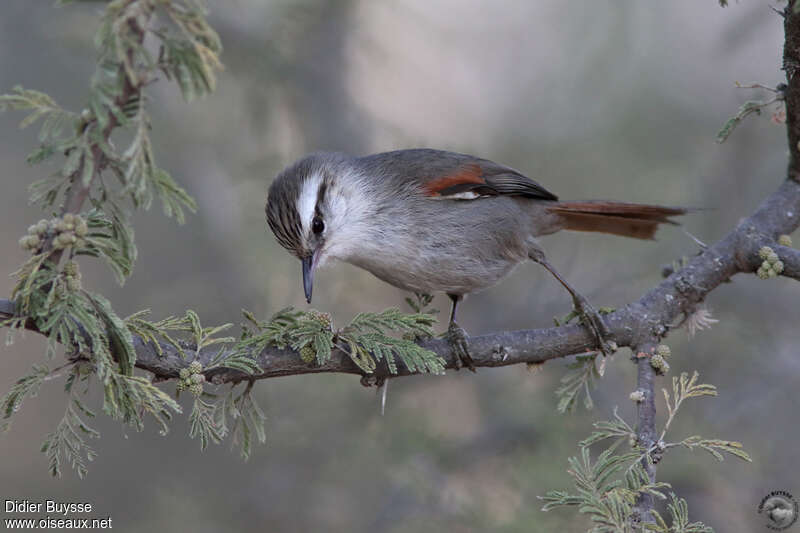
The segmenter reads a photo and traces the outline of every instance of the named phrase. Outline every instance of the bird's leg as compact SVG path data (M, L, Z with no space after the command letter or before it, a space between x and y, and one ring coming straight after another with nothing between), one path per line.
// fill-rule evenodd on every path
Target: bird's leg
M547 270L562 284L572 297L575 310L581 318L582 323L589 329L596 338L600 351L605 355L609 355L616 351L615 345L606 338L610 336L610 332L598 312L591 304L566 281L544 257L540 252L536 254L531 254L530 258L541 265Z
M475 373L473 361L469 354L467 341L468 337L467 332L455 322L457 304L462 299L463 295L451 294L447 293L452 302L452 307L448 329L446 336L452 348L456 355L456 370L463 366Z

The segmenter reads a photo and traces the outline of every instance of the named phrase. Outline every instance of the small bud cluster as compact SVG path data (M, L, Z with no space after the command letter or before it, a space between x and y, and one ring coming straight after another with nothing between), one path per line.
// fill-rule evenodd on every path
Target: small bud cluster
M763 261L757 272L757 276L761 279L765 279L772 278L783 272L784 268L784 263L779 258L772 248L765 246L759 250L759 256Z
M314 310L312 310L307 313L312 319L322 324L325 328L330 329L332 326L332 319L330 313L324 313Z
M670 367L664 358L660 354L656 353L651 356L650 361L651 366L655 369L658 374L664 374L668 372Z
M792 245L792 240L790 236L785 234L778 236L777 243L782 246L791 247Z
M180 370L179 375L180 379L177 384L176 388L179 393L187 389L194 397L199 397L203 391L203 384L205 381L205 377L202 373L202 364L198 361L193 361L189 366Z
M650 363L653 369L655 369L658 374L665 374L669 371L670 367L666 360L671 354L671 349L665 344L659 344L655 349L650 358Z
M81 274L78 267L78 263L73 260L68 260L64 265L62 269L62 273L67 290L71 292L76 292L82 290L81 279Z
M645 397L645 393L641 390L638 390L631 392L629 396L632 401L636 403L640 403L644 401Z
M310 363L314 361L316 357L316 352L311 344L307 344L301 348L299 352L302 360L306 363Z
M88 232L88 226L83 218L78 215L67 213L60 219L56 219L50 223L55 222L52 227L55 233L53 244L54 248L59 249L63 249L72 246L80 246L84 244L84 238Z
M42 244L49 229L49 223L45 220L41 220L36 224L29 226L26 235L19 239L19 244L25 251L34 251L40 248L41 244Z
M43 219L28 228L27 234L19 240L19 244L24 250L31 251L38 250L49 235L53 234L53 248L62 249L72 246L82 246L89 229L85 220L78 215L67 213L61 218L55 218L48 221Z

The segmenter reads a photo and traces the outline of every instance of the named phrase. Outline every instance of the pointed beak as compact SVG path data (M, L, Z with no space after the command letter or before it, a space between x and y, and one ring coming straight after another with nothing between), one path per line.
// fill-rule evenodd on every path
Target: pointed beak
M313 282L314 272L316 265L317 252L316 252L302 259L303 286L307 303L311 303L312 298Z

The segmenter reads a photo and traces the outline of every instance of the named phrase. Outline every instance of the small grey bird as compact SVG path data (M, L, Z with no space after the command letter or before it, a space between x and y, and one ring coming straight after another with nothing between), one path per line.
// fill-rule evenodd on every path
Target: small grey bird
M445 292L453 300L448 336L460 361L474 371L469 355L466 334L456 323L456 305L465 295L491 286L509 274L518 263L531 259L550 271L569 292L577 310L598 340L599 348L606 352L608 331L597 311L550 266L536 237L564 229L606 233L642 239L652 239L659 223L675 223L667 217L687 213L683 208L601 201L563 202L532 179L511 168L475 156L429 149L409 149L358 157L337 153L312 153L283 170L270 186L266 208L267 221L279 243L301 260L305 297L311 303L314 271L328 259L338 259L364 269L393 286L417 293Z

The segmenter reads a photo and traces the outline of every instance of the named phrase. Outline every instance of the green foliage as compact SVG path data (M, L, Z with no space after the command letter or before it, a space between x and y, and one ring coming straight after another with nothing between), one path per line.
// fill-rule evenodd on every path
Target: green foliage
M315 311L304 312L290 308L285 308L277 312L266 322L257 321L251 313L244 311L244 315L250 328L246 330L243 338L236 347L236 352L258 354L268 346L283 348L289 347L298 351L307 345L313 350L317 363L321 365L329 360L334 344L334 334L329 316Z
M550 491L543 497L545 511L564 506L576 506L579 513L588 515L594 526L588 531L592 533L609 532L631 532L643 529L665 533L705 533L713 531L700 522L689 523L687 503L673 494L667 506L671 519L669 525L657 512L653 512L655 523L638 524L636 504L645 493L657 499L667 499L662 490L669 488L669 484L650 480L644 465L653 465L666 450L681 446L690 449L700 448L709 452L717 459L722 460L722 453L729 453L750 462L750 458L738 442L692 436L677 442L665 442L667 431L686 399L717 395L713 385L698 383L699 374L695 372L690 379L686 372L672 379L672 395L664 388L668 411L668 417L658 441L642 444L635 429L614 410L612 420L595 422L593 432L579 444L581 456L569 458L568 474L573 478L576 492ZM592 462L591 446L610 441L604 450ZM626 452L617 452L618 448L627 443L631 450Z
M415 313L438 314L440 310L436 309L428 309L434 298L434 295L423 293L414 293L414 298L408 297L404 298L406 302Z
M668 411L668 419L665 425L664 434L668 430L673 420L682 404L686 399L704 396L717 396L716 386L708 384L697 384L699 374L695 371L690 379L686 372L681 373L679 377L672 377L672 397L666 389L662 389L665 398Z
M134 118L138 123L136 133L128 149L117 159L112 164L112 168L118 177L125 185L120 193L129 196L135 206L149 209L155 195L161 200L164 213L168 216L174 216L181 225L185 220L184 208L192 212L196 211L196 203L186 191L178 185L167 171L156 166L149 136L150 125L148 116L142 108Z
M705 439L699 436L690 436L676 444L692 449L699 448L709 452L716 460L723 461L724 457L721 452L728 453L749 462L753 462L748 453L742 449L742 444L735 441L728 441L716 439Z
M740 106L738 112L725 123L718 133L716 139L718 143L723 143L731 135L734 130L748 115L753 114L760 115L763 109L772 104L776 104L778 109L773 116L774 122L781 122L785 121L785 114L783 89L785 85L774 88L763 85L758 83L745 86L738 83L736 83L737 88L754 89L761 89L773 93L771 97L764 100L749 100Z
M208 370L219 367L225 367L242 371L248 374L254 374L260 372L260 368L251 354L238 351L231 352L226 350L225 344L230 344L236 342L235 337L220 337L214 336L233 326L229 323L220 326L208 327L201 327L198 315L190 309L186 315L193 338L193 343L196 349L195 358L199 357L201 349L223 344L215 356L204 368Z
M436 374L444 374L444 363L438 355L421 347L412 339L432 336L435 319L432 315L421 313L406 314L395 308L391 308L379 313L359 313L350 323L337 334L338 339L347 346L346 351L357 365L366 372L373 372L378 361L385 360L391 373L397 374L396 358L400 358L410 372L428 372ZM386 333L393 332L406 336L403 338L395 338Z
M4 420L10 419L13 414L18 411L24 399L30 396L35 396L39 388L49 374L49 368L43 365L34 365L31 373L18 379L6 395L0 401L0 411Z
M214 415L217 408L215 404L204 401L201 397L196 397L193 406L189 419L190 425L190 438L198 437L200 441L201 450L205 450L210 441L216 444L221 442L225 436L225 434L220 425L215 420Z
M541 499L546 502L541 510L546 511L563 506L578 506L579 513L586 514L595 525L589 531L593 533L609 532L633 532L632 517L637 498L643 494L649 494L661 499L666 498L661 491L669 486L665 483L651 483L640 461L641 455L636 451L616 456L611 449L604 450L593 463L588 447L582 447L580 458L572 457L568 460L570 467L568 472L575 482L576 493L572 494L562 491L550 491Z
M678 377L672 377L672 395L666 389L662 389L666 402L668 413L668 417L660 439L663 440L670 426L682 404L686 399L707 396L717 396L717 391L715 386L708 384L698 384L699 373L694 372L691 378L684 372ZM751 463L750 455L742 449L742 444L738 442L715 439L705 439L699 436L691 436L679 442L666 444L665 448L682 446L692 450L698 448L706 451L713 455L716 459L722 461L724 456L720 452L728 453Z
M59 139L66 128L71 128L77 117L74 113L64 110L48 95L39 91L24 88L20 86L15 86L10 94L0 95L0 111L13 110L31 111L20 123L20 128L25 128L41 120L40 130L38 136L39 141L43 143Z
M268 321L259 321L250 311L242 310L245 321L242 327L242 337L237 346L237 351L249 351L256 354L262 352L267 346L275 346L279 348L284 348L290 345L294 339L294 331L304 316L304 312L289 307L277 311Z
M394 307L378 313L360 313L344 328L334 332L329 315L312 310L307 312L287 308L278 312L267 322L258 321L251 313L244 311L246 324L243 337L237 345L235 353L240 354L248 353L258 354L268 346L283 348L288 347L301 353L307 349L314 354L317 364L322 365L328 361L334 346L347 353L358 366L367 373L373 372L380 361L385 359L391 373L397 374L396 358L400 359L411 372L444 373L444 363L438 355L419 346L413 339L432 336L435 317L426 313L403 313Z
M102 257L122 284L131 273L137 254L128 213L120 206L127 197L135 207L148 208L154 198L159 198L167 215L183 223L185 210L195 211L196 203L154 160L145 88L161 71L176 79L186 99L213 91L221 47L217 36L206 22L202 3L194 0L114 0L107 2L95 40L98 58L86 105L80 113L66 111L44 92L15 87L10 94L0 95L0 111L13 110L28 111L20 127L40 122L39 145L28 157L30 164L63 156L60 171L31 185L31 200L47 209L63 206L57 218L34 225L19 243L33 254L17 271L13 295L17 315L1 324L7 327L33 327L48 337L47 356L53 358L57 345L63 345L70 358L67 364L82 368L80 374L71 371L66 386L68 393L76 379L97 378L105 393L103 408L108 415L142 429L144 416L149 413L165 432L172 411L180 411L176 402L146 379L133 374L136 357L132 335L139 334L145 342L165 341L184 352L171 335L177 330L191 334L197 353L204 347L234 341L229 337L216 336L230 325L204 329L192 311L185 318L148 322L140 312L122 321L105 298L82 289L75 256ZM54 473L59 473L63 458L83 475L86 471L83 457L92 458L79 432L95 435L80 420L87 412L72 398L65 417L43 446ZM34 367L34 373L18 381L3 400L5 419L15 412L23 398L34 393L47 375L45 367ZM122 127L131 131L130 144L120 151L110 142L113 129ZM244 358L221 358L215 364L253 370L258 367ZM91 209L79 218L84 197L91 203ZM150 53L150 42L159 46L159 58Z
M221 349L217 354L210 362L206 368L208 370L221 367L237 370L250 375L255 375L261 373L261 368L258 363L254 358L254 354L235 351L229 351Z
M253 436L262 444L266 442L266 436L265 425L266 417L252 396L253 381L249 381L243 393L236 396L233 387L217 404L215 415L216 424L224 434L232 434L232 445L239 444L242 458L247 460L250 455ZM228 424L229 417L232 422L230 428Z
M163 349L161 345L161 341L165 342L173 346L183 358L187 357L181 344L173 337L172 332L187 332L192 330L187 317L178 318L171 316L156 322L147 321L144 317L149 315L151 311L148 308L137 312L126 318L125 322L129 330L134 334L139 336L146 343L151 343L154 347L159 355L163 355Z
M180 30L182 38L178 39L162 36L162 46L159 53L159 67L169 79L175 79L179 86L185 99L189 102L196 97L214 91L216 83L216 72L222 66L218 58L222 48L218 35L205 21L203 3L193 0L187 0L180 2L176 1L165 5L165 9L171 20Z
M727 120L717 134L716 139L718 143L722 143L727 140L727 139L746 116L753 113L760 114L762 107L764 107L764 102L751 100L745 102L739 109L737 114Z
M86 461L92 461L96 456L96 452L87 444L85 439L90 437L95 438L99 437L99 433L84 422L80 415L95 417L94 413L88 409L76 398L71 398L67 406L66 412L54 431L47 436L40 449L47 457L50 471L53 476L60 477L61 473L62 462L66 460L75 471L81 479L87 474Z
M120 373L128 376L132 375L136 359L136 353L133 343L133 338L131 333L122 319L118 317L111 307L110 302L103 297L97 294L92 294L87 292L85 294L94 307L96 314L102 321L105 326L106 337L110 345L109 348L115 357Z
M239 445L241 456L246 460L250 455L254 435L258 442L263 444L266 440L265 415L252 396L253 381L248 381L243 391L238 396L235 392L236 385L232 386L228 392L220 396L208 394L195 398L190 419L190 438L199 438L202 451L211 443L218 444L228 436L232 436L232 445Z
M187 355L185 349L188 343L183 343L176 339L174 333L189 333L191 338L191 344L194 348L193 359L199 357L201 349L219 344L220 348L217 353L205 366L205 372L220 367L232 368L250 374L257 374L261 370L258 364L249 352L229 351L225 345L237 341L232 337L219 337L215 335L230 328L232 324L226 324L219 326L203 327L197 314L191 310L187 311L186 315L180 318L172 316L157 322L148 321L144 318L150 314L150 310L143 310L124 319L129 329L154 347L159 355L163 355L163 348L160 342L166 342L175 348L182 358L186 359Z
M150 414L160 426L162 435L167 433L168 427L167 423L171 418L171 411L181 412L181 408L174 399L153 384L149 379L139 376L130 376L111 372L105 386L105 394L104 411L110 416L133 426L136 430L141 431L144 425L144 414Z
M688 515L688 506L686 502L683 498L678 498L674 493L670 492L670 501L667 506L671 519L671 523L669 526L666 522L656 510L651 511L655 520L655 524L644 524L645 529L651 531L655 531L671 533L712 533L715 531L701 522L696 522L690 523Z
M574 411L580 394L584 392L584 405L587 410L591 410L594 406L590 391L602 374L596 362L598 353L577 356L575 361L566 366L570 370L561 380L561 384L555 392L558 399L557 410L562 413Z
M125 279L132 273L133 267L137 254L132 227L122 211L116 206L112 206L109 214L99 209L94 209L86 214L86 221L90 231L85 239L86 245L75 250L75 255L86 255L103 258L111 268L120 284L124 284Z
M195 347L195 357L199 356L202 349L218 344L235 342L236 339L232 337L217 337L216 335L232 327L231 323L224 324L219 326L203 327L200 322L199 316L192 310L186 311L186 319L188 322L192 336L193 343Z
M616 440L614 447L623 439L628 439L635 443L636 435L635 430L623 419L618 414L616 406L613 411L613 415L614 419L610 421L599 421L592 424L595 430L591 435L579 443L582 448L588 447L603 440L612 439Z

